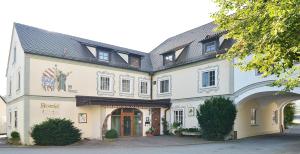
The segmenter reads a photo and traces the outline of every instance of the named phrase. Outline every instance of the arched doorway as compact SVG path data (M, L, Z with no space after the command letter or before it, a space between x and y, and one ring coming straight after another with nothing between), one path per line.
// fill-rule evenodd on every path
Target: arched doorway
M119 136L142 136L143 130L142 132L143 126L142 112L140 110L133 108L120 108L115 110L114 110L111 115L111 129L115 129L118 132Z

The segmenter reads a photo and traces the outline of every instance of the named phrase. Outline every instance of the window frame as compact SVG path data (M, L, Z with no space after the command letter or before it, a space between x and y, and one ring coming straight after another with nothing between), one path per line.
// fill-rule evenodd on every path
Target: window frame
M171 83L172 84L171 80L171 76L163 76L165 77L161 77L156 80L158 80L157 83L158 81L157 85L158 83L157 90L159 95L167 95L171 94L171 89L172 91L171 85L172 87ZM168 86L169 84L168 89L168 91L166 92L161 92L161 81L166 81L164 80L168 80Z
M205 42L203 44L203 49L204 53L212 53L217 52L218 48L218 41L216 40L213 40ZM210 44L213 44L215 48L215 50L209 50L208 52L207 48L209 45ZM213 46L211 45L210 46Z
M139 78L139 85L138 83L139 89L138 87L139 92L139 96L142 97L144 96L149 97L151 92L151 86L150 79L143 78ZM142 93L142 82L148 83L147 84L147 93Z
M120 87L119 91L120 95L125 96L123 95L132 96L134 93L134 77L127 75L120 75ZM123 91L123 85L124 87L123 83L123 80L128 80L129 82L129 87L130 85L129 89L129 92Z
M18 111L16 109L14 112L14 128L18 128Z
M140 68L141 66L141 57L139 56L132 55L128 55L128 63L131 67L136 68ZM139 65L137 66L132 65L132 59L134 58L138 59L138 61Z
M97 72L97 89L98 95L114 95L114 75L106 72ZM109 89L107 90L101 89L101 77L109 78Z
M105 50L99 49L97 51L97 59L102 62L110 62L110 52ZM105 60L107 59L100 59L100 54L102 53L107 54L107 58L109 59Z
M17 73L17 87L16 91L19 91L21 88L21 73L19 70Z
M208 67L201 69L198 70L198 81L199 79L198 84L199 90L197 91L201 92L204 91L215 90L219 88L219 66L210 66L212 67ZM208 86L203 86L203 73L212 72L212 71L216 72L214 74L214 83L215 83L214 85L210 85L210 75L208 78Z
M251 108L250 113L250 122L251 126L253 126L257 125L257 109L255 108Z
M163 55L163 65L165 66L173 64L175 61L175 52L170 52ZM167 62L167 59L166 58L171 56L172 57L172 61Z
M177 122L181 123L181 127L183 127L185 123L185 115L184 108L175 108L173 111L173 122ZM178 113L176 116L176 111ZM181 115L180 114L181 111ZM179 117L181 116L181 118ZM181 119L181 121L179 120Z

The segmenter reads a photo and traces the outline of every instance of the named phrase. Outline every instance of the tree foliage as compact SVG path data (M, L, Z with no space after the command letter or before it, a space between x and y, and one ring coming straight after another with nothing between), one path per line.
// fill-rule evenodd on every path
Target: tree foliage
M287 126L291 125L294 119L295 113L295 104L293 103L289 103L291 104L287 104L284 109L284 124L287 129Z
M230 99L222 97L212 97L212 98L205 100L204 104L200 105L200 107L197 111L197 117L199 124L201 128L203 137L209 140L222 140L232 131L237 111L234 104L233 103Z
M74 126L72 121L65 119L61 119L58 118L54 119L49 119L41 123L34 126L31 135L37 145L68 145L76 142L80 140L81 138L81 134L79 129Z
M235 41L234 45L223 55L220 56L229 60L236 58L236 65L241 69L245 71L254 70L261 72L263 77L274 75L279 78L272 84L275 86L283 86L286 91L291 90L299 85L300 81L300 65L294 65L300 61L300 0L260 0L256 1L242 0L214 0L219 8L217 12L212 15L217 25L219 25L218 30L227 32L226 37L234 39Z

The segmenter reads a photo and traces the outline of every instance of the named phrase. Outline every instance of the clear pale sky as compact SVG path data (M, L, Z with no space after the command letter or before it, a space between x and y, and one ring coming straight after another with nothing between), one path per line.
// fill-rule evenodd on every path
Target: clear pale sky
M210 14L217 10L212 0L120 0L30 0L2 0L0 3L0 95L6 95L6 78L5 76L9 51L12 30L14 22L20 23L37 27L51 31L77 36L93 40L146 52L149 52L165 40L170 37L188 30L199 26L211 21Z

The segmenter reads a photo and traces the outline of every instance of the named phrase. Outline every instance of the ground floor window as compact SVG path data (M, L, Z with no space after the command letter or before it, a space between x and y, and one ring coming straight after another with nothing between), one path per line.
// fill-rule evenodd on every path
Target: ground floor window
M114 111L111 116L111 128L114 129L118 132L119 136L142 136L142 126L143 128L142 121L142 114L139 110L132 108L122 108Z
M183 125L183 109L176 109L178 110L174 110L174 122L179 123L182 125Z
M278 124L278 110L274 110L276 111L273 111L272 119L274 124Z
M251 125L256 125L257 123L257 110L254 108L252 108L251 111Z
M15 120L14 123L15 121L14 125L16 129L18 126L18 117L17 119L18 114L16 110L14 113L15 113L15 118L14 116Z

